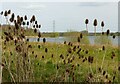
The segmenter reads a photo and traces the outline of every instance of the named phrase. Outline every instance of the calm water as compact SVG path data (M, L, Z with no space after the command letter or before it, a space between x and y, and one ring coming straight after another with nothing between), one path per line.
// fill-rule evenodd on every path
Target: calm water
M49 42L63 43L65 41L69 42L69 40L66 40L66 37L57 37L53 38L46 38L46 41ZM120 46L119 40L120 38L120 36L116 36L114 40L111 35L110 37L109 35L109 37L113 45L118 45L118 42ZM94 39L95 41L95 36L88 36L90 43L91 44L95 44ZM37 38L29 38L29 41L33 42L37 42ZM44 41L43 40L43 38L40 38L40 42Z

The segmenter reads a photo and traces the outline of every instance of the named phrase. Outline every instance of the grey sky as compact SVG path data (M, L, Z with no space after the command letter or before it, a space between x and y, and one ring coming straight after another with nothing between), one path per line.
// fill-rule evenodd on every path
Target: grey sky
M2 9L0 9L1 10L11 9L15 14L23 15L27 14L29 19L33 14L37 16L36 17L39 23L43 25L42 26L41 30L42 32L47 31L45 32L53 31L53 21L54 19L56 23L56 27L55 31L66 31L72 29L70 30L80 31L85 30L85 26L84 22L86 18L88 18L90 22L89 23L88 28L90 32L92 32L94 31L93 24L93 20L96 18L98 21L98 25L97 30L98 32L101 31L100 22L103 21L105 22L105 26L104 30L105 32L108 28L109 29L114 32L118 31L118 3L116 2L18 2L2 2Z

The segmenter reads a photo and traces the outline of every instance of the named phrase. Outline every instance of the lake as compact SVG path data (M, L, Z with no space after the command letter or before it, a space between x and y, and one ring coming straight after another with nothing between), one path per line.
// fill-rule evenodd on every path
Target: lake
M67 37L46 37L46 41L49 42L61 43L65 42L63 41L69 42L69 40L65 38L69 38ZM111 35L110 37L109 35L109 38L111 41L113 45L118 45L118 42L119 44L120 46L120 43L118 41L119 41L120 37L120 36L116 36L114 40ZM95 36L88 36L90 44L95 44L94 39L95 41ZM29 37L29 41L32 42L37 42L37 38L35 37ZM40 42L44 41L43 40L43 38L40 38ZM77 41L77 40L76 39L76 41Z

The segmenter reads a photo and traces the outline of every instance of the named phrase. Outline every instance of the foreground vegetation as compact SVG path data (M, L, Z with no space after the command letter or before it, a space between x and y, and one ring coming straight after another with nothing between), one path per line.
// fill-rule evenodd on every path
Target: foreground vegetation
M14 20L14 15L12 14L9 24L6 29L3 29L1 38L2 46L2 63L0 63L0 67L3 67L2 72L2 82L14 82L12 83L21 82L75 82L86 82L84 83L99 82L115 83L119 82L120 65L119 64L120 60L119 57L120 51L117 47L110 45L108 41L109 41L108 37L110 33L109 29L105 34L102 31L101 37L105 36L105 40L107 40L107 43L101 43L101 45L89 45L88 40L86 37L86 34L78 33L74 36L77 36L77 42L68 42L64 41L64 42L60 44L56 43L52 43L46 42L46 38L43 38L43 42L39 42L39 41L41 37L41 33L36 31L38 29L35 16L33 15L30 21L34 29L31 33L37 35L38 39L37 38L38 42L29 42L29 41L28 37L27 39L25 33L30 33L20 26L25 26L24 22L23 17L17 16L17 20ZM5 11L4 16L7 17L11 12L9 9L7 13L7 11ZM94 24L96 30L97 20L95 19ZM86 31L87 29L88 20L85 21L86 25ZM10 23L14 23L15 24L12 28L10 24ZM25 16L25 22L27 17L28 16ZM102 27L104 26L102 21ZM95 32L95 37L96 35L96 31ZM1 11L1 15L3 14ZM113 36L114 40L115 36ZM104 38L100 38L100 40L102 39Z

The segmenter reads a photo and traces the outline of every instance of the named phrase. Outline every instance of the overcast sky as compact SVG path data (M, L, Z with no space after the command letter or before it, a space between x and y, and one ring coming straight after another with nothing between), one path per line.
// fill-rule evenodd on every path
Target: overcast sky
M80 31L85 30L85 20L86 18L90 20L89 21L88 28L89 32L93 32L94 31L93 24L93 20L96 19L98 20L98 24L97 29L98 32L101 31L101 27L100 25L101 21L104 21L105 23L104 31L107 31L105 30L109 29L114 32L118 31L118 2L108 2L108 0L105 1L107 2L95 2L95 0L90 0L94 2L90 2L55 2L16 2L13 0L13 2L4 2L0 3L0 6L2 3L2 7L0 7L0 11L5 10L11 9L17 16L18 14L22 16L27 15L30 19L32 15L36 15L36 17L38 21L42 26L41 28L41 32L52 32L53 30L53 20L55 20L55 31L60 32L64 32L68 30ZM4 23L4 20L1 22Z

